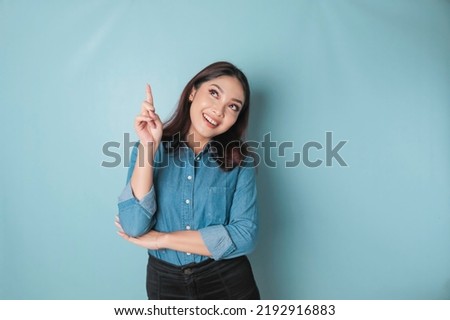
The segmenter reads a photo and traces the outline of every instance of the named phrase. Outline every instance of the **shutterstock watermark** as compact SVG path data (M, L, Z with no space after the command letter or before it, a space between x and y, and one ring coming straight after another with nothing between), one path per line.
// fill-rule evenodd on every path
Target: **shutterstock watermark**
M299 148L295 145L293 141L273 141L271 132L264 134L262 141L246 141L249 159L251 159L251 164L255 166L265 165L270 168L276 168L281 166L287 168L293 168L303 166L310 168L316 168L321 166L332 167L336 164L341 167L348 167L347 163L339 153L349 140L341 140L336 143L333 142L333 131L326 131L324 142L316 141L307 141ZM101 166L108 168L112 168L120 166L129 167L132 148L136 145L137 141L130 141L130 133L124 133L122 144L116 141L110 141L105 143L102 148L103 155L109 157L108 161L102 161ZM205 160L210 164L216 163L216 158L213 156ZM158 168L170 165L165 158L166 163L162 162L157 164ZM176 164L182 166L187 164L180 159L177 159ZM142 159L138 159L140 165L142 165ZM123 150L123 158L121 154L120 150ZM214 154L214 149L210 151ZM224 148L227 146L220 146Z

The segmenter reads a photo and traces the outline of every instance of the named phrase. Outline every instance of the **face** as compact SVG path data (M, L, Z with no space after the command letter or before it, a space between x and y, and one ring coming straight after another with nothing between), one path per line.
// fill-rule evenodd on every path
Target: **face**
M202 144L202 146L214 137L223 133L233 126L237 119L244 103L244 92L241 83L236 78L228 76L222 76L203 83L198 89L193 89L189 99L192 101L190 111L191 126L188 134L194 134L194 139Z

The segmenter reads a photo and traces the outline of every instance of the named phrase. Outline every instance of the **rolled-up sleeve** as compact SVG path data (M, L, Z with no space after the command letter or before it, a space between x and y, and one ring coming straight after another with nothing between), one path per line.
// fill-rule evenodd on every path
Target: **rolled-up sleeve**
M225 226L221 225L214 225L199 230L203 240L209 251L213 259L218 260L223 258L235 251L236 247L233 242Z
M258 230L258 219L257 196L255 171L255 167L241 167L239 173L235 191L232 200L229 223L226 225L215 225L206 227L199 230L203 240L208 249L215 260L231 258L251 253L255 249Z
M137 154L137 145L135 145L131 154L130 165L128 172L126 185L118 199L119 220L123 229L126 234L133 237L137 237L142 235L149 231L153 226L155 222L154 219L154 214L156 211L156 197L153 185L151 189L140 201L135 197L132 191L130 180L135 166Z

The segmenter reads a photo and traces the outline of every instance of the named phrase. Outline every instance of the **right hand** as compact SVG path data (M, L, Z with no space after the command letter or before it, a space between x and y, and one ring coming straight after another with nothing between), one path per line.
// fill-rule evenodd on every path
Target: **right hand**
M153 103L153 98L150 85L147 84L146 89L146 98L143 102L141 106L141 113L137 116L136 116L134 125L137 134L141 143L146 147L153 143L154 153L158 147L162 137L163 129L163 125L159 117L155 112L155 109Z

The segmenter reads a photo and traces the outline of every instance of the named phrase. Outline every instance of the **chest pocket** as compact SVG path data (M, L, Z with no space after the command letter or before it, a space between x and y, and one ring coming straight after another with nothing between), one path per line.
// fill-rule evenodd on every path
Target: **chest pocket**
M227 224L229 220L228 214L227 195L227 187L210 187L209 190L207 204L207 224L210 225Z

